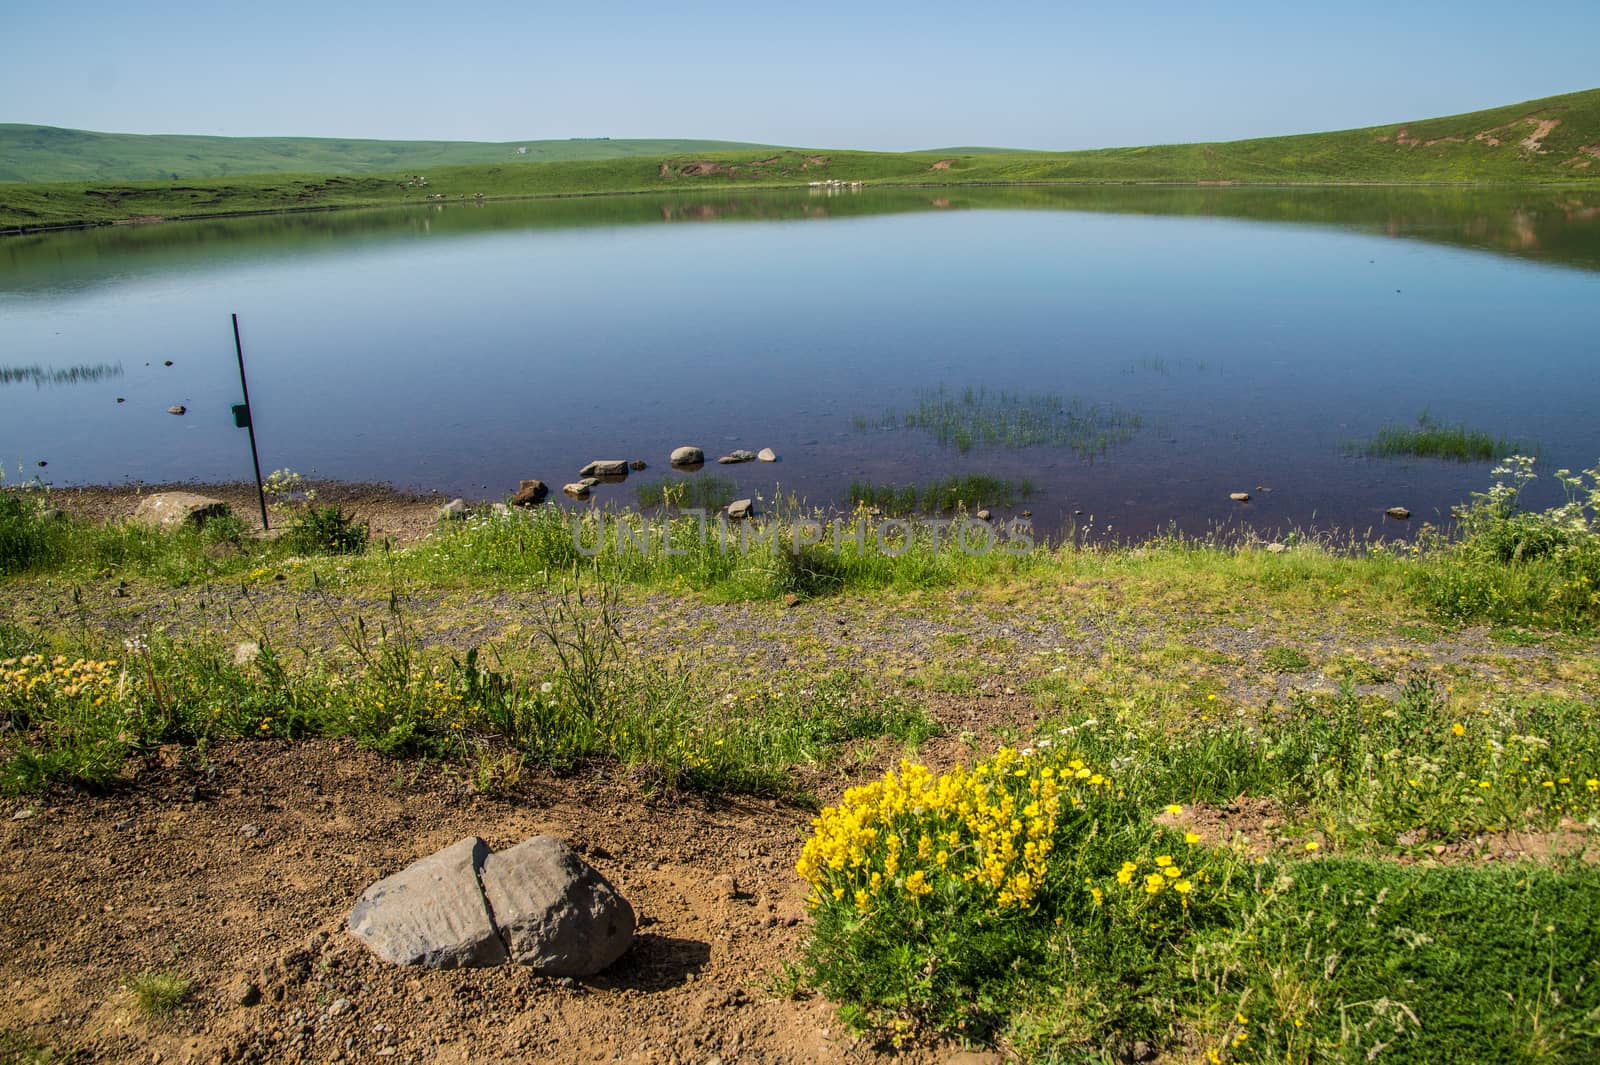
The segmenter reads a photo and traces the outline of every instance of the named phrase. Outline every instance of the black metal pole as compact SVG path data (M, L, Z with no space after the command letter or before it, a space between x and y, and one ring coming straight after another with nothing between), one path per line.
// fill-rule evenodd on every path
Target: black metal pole
M234 336L248 429L259 502L264 531L270 529L254 429L253 414L249 399L237 313L231 315Z

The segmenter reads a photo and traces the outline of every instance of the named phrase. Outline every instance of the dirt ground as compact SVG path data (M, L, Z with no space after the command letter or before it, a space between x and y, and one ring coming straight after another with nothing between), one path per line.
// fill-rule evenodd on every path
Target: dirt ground
M336 505L368 522L375 542L388 538L398 545L412 544L425 538L437 526L439 507L448 500L444 495L401 492L385 485L318 481L307 484L316 491L316 503ZM227 501L235 515L251 529L261 529L259 498L254 484L207 484L177 483L129 486L52 488L51 503L83 519L102 521L122 520L132 516L143 496L166 491L193 492Z
M0 809L0 1024L93 1061L232 1062L869 1062L881 1055L844 1033L827 1002L793 999L771 990L801 940L803 886L792 870L810 812L770 800L645 799L629 780L592 774L566 779L527 774L509 794L482 798L442 768L390 761L344 741L235 743L213 751L205 765L165 751L115 795L12 802ZM590 982L548 980L516 967L430 972L381 964L344 930L348 910L365 885L467 835L480 835L496 850L542 832L568 840L629 897L640 917L640 932L624 959ZM178 971L197 981L189 1006L154 1019L137 1010L123 982L146 971ZM1000 1060L949 1049L900 1055L900 1061Z

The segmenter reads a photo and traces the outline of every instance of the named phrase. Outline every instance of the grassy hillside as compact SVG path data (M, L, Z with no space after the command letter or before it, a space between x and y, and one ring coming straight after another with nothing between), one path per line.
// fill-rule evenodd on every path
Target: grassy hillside
M242 138L209 136L115 134L33 125L0 124L0 182L143 181L191 180L246 174L323 172L334 174L382 173L476 164L588 160L749 149L762 146L739 142L706 140L593 138L491 142L354 140L275 137Z
M717 152L681 151L661 156L431 168L423 184L406 175L251 175L220 181L0 184L0 228L192 217L222 213L491 199L504 197L798 186L821 181L859 181L874 184L927 185L1128 182L1303 184L1334 183L1480 183L1513 184L1589 181L1600 177L1600 89L1469 114L1351 131L1230 142L1056 153L925 152L891 153L757 149Z

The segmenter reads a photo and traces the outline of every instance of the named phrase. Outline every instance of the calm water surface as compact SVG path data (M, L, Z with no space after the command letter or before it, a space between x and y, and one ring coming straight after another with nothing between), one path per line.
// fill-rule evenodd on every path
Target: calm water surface
M1553 191L1031 189L609 198L225 220L0 239L0 368L41 368L0 384L0 455L10 479L38 474L57 484L247 479L248 443L228 412L239 397L228 313L240 313L264 467L499 499L526 476L562 484L592 457L646 458L653 468L596 498L633 502L633 484L676 475L663 467L673 446L775 448L781 463L706 468L751 493L793 492L815 503L839 503L854 479L904 484L967 471L1033 481L1040 493L1026 505L1045 529L1086 522L1130 536L1176 524L1196 533L1223 523L1382 530L1384 508L1398 503L1431 520L1488 483L1488 465L1352 457L1345 445L1425 413L1537 446L1543 467L1590 466L1600 458L1600 193ZM881 429L884 412L915 407L919 393L939 386L1054 395L1138 414L1142 427L1092 459L1064 447L945 449L918 429Z

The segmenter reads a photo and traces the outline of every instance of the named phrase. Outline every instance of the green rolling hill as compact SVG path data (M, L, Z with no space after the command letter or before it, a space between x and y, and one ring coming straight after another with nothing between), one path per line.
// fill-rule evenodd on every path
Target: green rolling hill
M906 153L784 149L713 142L714 151L684 145L709 142L580 141L563 144L628 152L595 158L546 160L523 155L472 165L409 166L399 173L370 173L328 168L216 178L0 184L0 229L189 218L217 214L486 200L515 197L802 186L830 182L900 185L1131 183L1200 184L1576 184L1600 180L1600 90L1589 90L1473 113L1345 131L1237 141L1055 153L969 149ZM18 169L14 160L0 149L0 173ZM217 151L243 143L221 139ZM653 153L640 145L676 146Z
M65 182L189 180L268 173L368 174L476 164L594 160L762 148L749 143L711 140L593 138L491 142L349 140L322 138L147 135L105 133L36 125L0 124L0 182Z

